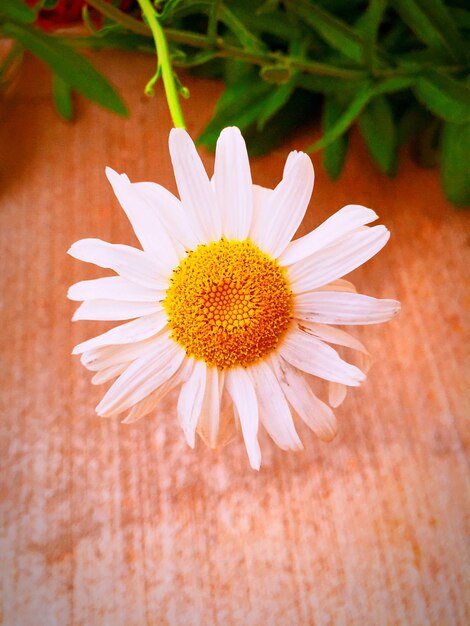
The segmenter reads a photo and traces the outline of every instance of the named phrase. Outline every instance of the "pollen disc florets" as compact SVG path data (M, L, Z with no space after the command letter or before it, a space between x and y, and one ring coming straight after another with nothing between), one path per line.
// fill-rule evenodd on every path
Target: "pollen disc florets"
M293 312L293 297L283 268L249 240L223 240L205 245L200 245L186 257L174 271L163 304L168 317L173 339L185 349L187 355L223 369L240 365L245 366L263 357L277 347L280 339L288 328Z

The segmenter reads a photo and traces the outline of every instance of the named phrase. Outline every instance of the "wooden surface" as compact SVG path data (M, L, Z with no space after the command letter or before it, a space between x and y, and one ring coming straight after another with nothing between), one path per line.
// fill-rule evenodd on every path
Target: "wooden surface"
M330 445L319 442L308 430L298 426L306 449L301 453L284 453L262 435L263 466L260 474L250 470L241 439L214 453L199 443L194 451L186 446L168 401L156 415L130 426L96 417L93 410L104 390L90 385L90 376L70 353L73 345L103 329L99 323L69 321L75 306L65 298L68 284L103 273L65 255L70 244L81 237L100 237L113 242L136 243L103 174L107 163L135 180L155 180L175 190L167 147L170 122L162 96L148 102L140 93L154 66L151 59L112 54L95 57L125 95L133 116L124 121L80 100L77 121L69 126L58 119L51 104L49 75L37 62L28 60L15 98L2 113L0 200L2 377L1 448L1 623L6 626L241 625L245 626L336 625L461 625L469 623L468 464L468 335L464 315L468 311L469 215L450 207L443 199L436 171L418 169L404 156L398 178L392 181L377 173L356 135L344 175L336 184L328 180L315 154L316 187L303 232L348 202L372 206L392 232L391 242L380 255L353 274L360 289L376 296L398 297L403 305L401 316L389 324L357 330L376 359L365 387L352 391L338 412L339 436ZM207 120L222 86L214 82L186 78L193 98L185 107L190 132L195 136ZM253 163L254 181L272 186L280 179L287 150L311 144L317 132L313 129L297 136L289 145ZM205 163L212 169L213 157L204 153Z

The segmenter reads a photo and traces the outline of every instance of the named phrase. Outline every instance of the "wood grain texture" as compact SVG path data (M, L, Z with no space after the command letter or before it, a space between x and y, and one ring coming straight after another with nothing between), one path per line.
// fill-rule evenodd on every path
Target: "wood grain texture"
M153 68L153 59L112 53L94 58L124 93L133 116L125 121L80 100L78 120L69 126L58 119L51 105L49 75L36 61L27 61L17 94L2 115L0 200L2 384L0 433L1 623L5 626L275 625L460 625L469 624L469 486L468 473L469 415L468 318L469 216L444 202L436 171L418 169L405 155L397 179L389 180L377 173L359 139L354 135L346 170L338 183L329 182L315 154L316 188L302 232L306 232L347 202L373 207L392 232L392 240L381 254L353 275L360 289L374 296L400 298L404 310L393 323L357 330L376 359L365 386L352 392L337 412L341 431L331 444L322 443L300 425L305 452L283 453L262 434L263 467L259 474L250 470L241 439L213 452L199 443L192 451L185 444L168 400L155 415L130 426L96 417L93 410L104 390L90 385L90 376L70 354L73 345L105 328L100 323L69 322L75 305L65 299L68 284L103 273L65 255L70 244L81 237L99 237L113 242L136 243L103 174L107 163L135 180L155 180L175 191L167 144L170 121L162 95L149 102L140 93ZM217 82L186 78L192 97L185 107L190 132L195 136L209 117L221 87ZM279 180L288 150L310 144L318 134L313 128L299 135L287 146L253 162L254 181L271 187ZM202 153L209 170L214 156Z

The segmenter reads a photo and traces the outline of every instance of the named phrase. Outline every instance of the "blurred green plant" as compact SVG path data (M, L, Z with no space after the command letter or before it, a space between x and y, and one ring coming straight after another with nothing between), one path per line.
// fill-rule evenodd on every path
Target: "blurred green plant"
M53 74L53 94L58 112L67 120L73 117L73 90L119 114L127 114L125 104L112 86L78 50L108 48L157 52L157 72L147 85L146 93L152 95L155 82L162 76L175 125L184 125L178 101L178 94L188 98L188 91L179 81L174 68L189 68L196 73L222 79L226 87L199 142L213 150L221 128L234 124L244 132L251 154L262 154L284 140L289 131L321 115L323 135L315 144L305 147L308 152L323 150L323 162L331 178L339 177L348 152L348 133L356 122L371 155L380 170L391 177L397 172L400 147L410 143L414 157L425 168L440 163L442 184L449 201L462 206L470 203L470 48L467 37L470 30L470 10L465 0L174 0L125 2L112 3L102 0L67 0L82 5L83 32L62 30L45 32L40 25L62 0L41 0L32 7L20 0L0 0L0 34L17 42L0 71L3 76L16 56L25 48L49 65Z

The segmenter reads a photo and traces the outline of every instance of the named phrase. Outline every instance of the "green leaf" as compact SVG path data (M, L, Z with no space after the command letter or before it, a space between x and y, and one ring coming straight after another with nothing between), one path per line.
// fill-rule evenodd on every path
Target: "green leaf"
M392 0L392 4L403 19L422 42L431 47L443 48L454 58L458 60L466 60L467 54L461 36L448 10L441 0Z
M249 154L252 156L258 156L266 153L273 149L278 147L285 143L293 132L299 132L308 121L314 111L315 114L320 104L320 98L317 96L302 90L296 90L283 108L278 111L267 123L263 131L257 131L255 123L244 130L244 136L246 140Z
M129 31L108 28L104 27L98 31L97 36L89 36L81 39L90 49L115 48L132 51L155 52L155 45L152 39Z
M356 23L354 29L356 32L369 42L376 43L378 31L386 8L388 0L369 0L368 6L365 12L360 14L359 18Z
M384 96L377 96L366 106L359 118L359 125L363 136L370 153L378 165L381 171L390 176L396 174L397 162L397 132L390 105Z
M161 21L165 21L171 13L173 13L176 7L180 4L182 4L182 0L167 0L164 4L163 8L159 13L159 18Z
M293 93L295 87L295 83L291 82L279 86L274 89L271 94L266 97L264 101L264 106L262 111L257 120L257 127L261 132L265 125L287 102Z
M432 119L431 115L427 109L423 107L417 102L413 101L406 109L399 120L397 127L397 141L399 146L403 145L407 143L422 132Z
M431 120L418 135L414 146L413 147L413 158L422 168L434 168L439 162L439 141L442 122L437 118L431 118Z
M242 45L244 47L248 50L255 51L259 51L265 49L264 44L250 32L243 22L226 6L222 6L220 13L220 19L234 34Z
M355 97L337 121L322 138L312 145L307 148L307 152L314 152L319 150L328 146L345 133L362 111L369 101L375 94L373 85L367 82L363 84L362 88L358 91Z
M437 116L449 122L462 123L470 120L470 88L464 84L436 71L429 71L426 75L418 79L414 91L418 100Z
M450 201L458 206L465 206L470 205L470 124L461 125L448 122L444 126L441 139L441 180L446 196Z
M344 22L316 4L311 3L306 0L292 0L287 3L288 8L295 12L300 18L334 49L340 52L345 56L357 62L362 62L364 53L362 40L360 36Z
M369 0L368 9L359 17L354 29L358 34L362 36L364 43L364 60L369 68L374 69L376 62L376 46L379 27L382 21L388 0Z
M269 13L257 11L253 13L253 3L251 2L245 8L239 1L230 8L244 23L248 23L252 31L258 34L265 33L275 36L282 40L290 41L299 37L299 29L291 20L287 19L284 11L272 11Z
M212 119L198 138L199 143L205 145L210 149L214 149L216 142L221 130L228 125L236 125L242 130L255 123L257 118L263 113L265 97L273 91L273 86L257 79L257 73L251 73L234 83L228 83L223 94L217 103L215 113Z
M348 135L345 133L339 137L324 149L323 156L323 166L330 177L335 181L338 177L342 170L347 152L349 143ZM326 96L324 101L322 122L324 134L329 132L344 112L345 108L344 104L340 103L336 98L330 96Z
M53 73L53 97L55 106L57 111L64 120L69 121L73 118L73 112L72 91L68 83L66 82L60 77Z
M412 76L407 78L407 76L403 77L398 76L396 77L389 78L376 85L374 90L377 95L382 94L386 94L399 92L408 89L413 86L416 82L416 78Z
M19 0L1 0L0 5L0 14L2 14L8 18L17 22L25 24L29 24L34 22L36 18L36 12L31 8Z
M298 85L303 88L310 91L327 94L342 93L346 91L349 93L354 93L357 91L357 87L362 84L364 78L358 79L342 79L325 76L298 73L295 79Z
M5 34L15 39L50 66L52 70L75 90L91 100L121 115L127 115L127 110L121 98L103 75L99 73L89 61L64 44L57 41L51 36L46 35L35 29L24 25L8 23L2 27Z
M461 30L465 29L470 31L470 11L462 8L456 7L450 7L450 9L454 22L458 23Z

